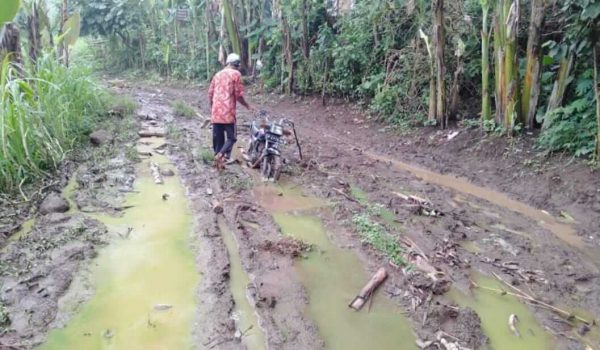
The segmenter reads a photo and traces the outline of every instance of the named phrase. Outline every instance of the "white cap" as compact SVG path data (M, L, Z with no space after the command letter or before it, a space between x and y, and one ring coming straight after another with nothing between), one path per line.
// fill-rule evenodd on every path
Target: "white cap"
M234 53L232 53L228 55L226 60L226 64L232 64L239 63L241 60L239 55Z

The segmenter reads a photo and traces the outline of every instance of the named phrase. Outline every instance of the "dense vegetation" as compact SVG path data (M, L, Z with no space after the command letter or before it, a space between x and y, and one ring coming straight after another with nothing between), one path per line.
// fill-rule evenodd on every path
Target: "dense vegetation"
M325 1L321 0L226 0L216 1L194 0L73 0L70 9L82 11L83 32L95 37L94 46L104 57L110 57L105 66L126 69L153 70L174 78L209 79L229 52L242 54L246 73L259 76L267 87L291 94L322 94L324 101L330 95L363 101L374 115L388 122L398 124L436 124L442 127L455 120L480 116L482 128L512 136L523 129L542 130L539 144L552 151L567 150L579 156L592 156L600 147L597 143L600 110L597 106L598 81L594 64L597 60L600 5L599 0L466 0L462 1L424 0Z
M2 63L0 67L0 193L15 191L37 179L46 178L56 169L75 146L82 142L92 129L101 114L107 110L107 95L93 79L90 69L79 64L66 65L69 48L76 40L76 31L58 36L58 31L54 30L46 12L42 12L41 1L24 2L15 22L11 22L17 13L18 1L9 1L3 4L0 19L0 58ZM52 42L53 35L61 48L57 49ZM47 33L42 40L41 29Z
M465 0L461 1L425 0L265 0L30 0L23 1L16 25L3 25L3 35L17 27L22 28L21 42L27 42L28 54L23 59L21 76L5 73L12 76L10 84L3 82L3 91L30 85L36 95L46 91L69 94L72 78L66 84L52 84L52 77L45 77L46 85L26 78L38 75L38 56L42 65L85 80L82 72L57 66L42 47L53 47L64 65L69 63L69 47L79 35L79 27L104 69L152 72L177 79L209 79L219 68L228 52L241 53L245 74L258 78L268 88L291 94L321 94L324 104L329 97L347 98L363 103L374 117L395 125L437 125L444 128L450 123L467 119L478 120L483 129L512 137L525 129L539 135L538 144L549 151L567 151L581 157L596 158L600 155L599 133L600 113L597 69L599 44L600 0ZM12 97L5 93L3 101L3 121L9 113L25 113L34 125L45 125L51 138L59 138L61 149L86 130L86 120L51 124L45 114L72 116L73 110L54 111L43 106L45 97L27 100L27 92ZM2 162L11 162L11 177L3 180L3 186L13 186L23 173L35 174L55 163L57 158L51 148L44 147L44 152L35 153L35 166L21 160L26 150L4 152ZM64 134L57 125L77 125L78 134ZM1 47L6 52L11 41L4 40ZM92 108L74 102L73 108ZM24 133L32 140L34 133Z

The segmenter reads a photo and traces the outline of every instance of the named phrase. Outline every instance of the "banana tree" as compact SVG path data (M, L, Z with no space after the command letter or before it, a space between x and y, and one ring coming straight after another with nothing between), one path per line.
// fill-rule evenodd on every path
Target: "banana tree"
M446 96L445 71L444 55L445 47L444 11L444 0L435 0L433 4L433 36L434 56L436 72L436 119L439 126L443 129L447 128Z
M493 0L480 0L483 15L482 18L481 44L482 54L482 105L481 118L483 122L491 119L491 100L489 88L490 67L489 52L489 40L491 35L491 31L489 27L489 12L491 7L493 7Z
M545 10L546 0L531 0L531 15L528 33L527 54L527 59L526 68L523 86L523 91L521 105L521 116L526 119L526 124L529 129L533 129L535 126L537 107L540 94L541 61L542 57L541 52L541 36Z

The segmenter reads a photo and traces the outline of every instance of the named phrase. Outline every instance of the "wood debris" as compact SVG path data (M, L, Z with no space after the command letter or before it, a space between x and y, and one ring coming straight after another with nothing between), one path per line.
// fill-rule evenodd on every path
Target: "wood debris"
M160 170L160 168L157 163L153 162L151 162L150 165L151 172L154 179L155 184L162 184L164 183Z
M164 137L166 133L164 129L160 128L149 128L142 130L138 131L138 135L143 138L154 137Z
M517 315L513 314L512 314L509 316L508 323L509 328L513 334L517 337L521 337L521 336L516 326L517 322L519 321Z
M381 267L377 272L365 286L361 290L355 298L349 305L349 307L357 311L359 311L363 307L365 303L372 295L377 288L384 282L387 277L387 273L385 268Z
M447 333L442 331L438 331L435 335L435 340L428 340L416 339L416 345L421 349L427 349L435 346L437 349L452 350L471 350L470 348L460 345L460 339Z
M395 195L404 201L408 207L413 209L414 213L419 215L437 217L445 215L440 211L435 209L432 203L425 199L412 195L408 195L398 192L393 192L394 196Z

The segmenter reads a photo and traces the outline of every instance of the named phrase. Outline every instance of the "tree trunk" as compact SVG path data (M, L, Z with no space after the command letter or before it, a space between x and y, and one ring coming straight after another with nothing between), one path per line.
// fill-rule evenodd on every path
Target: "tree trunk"
M230 4L228 0L222 0L223 11L224 15L227 32L230 42L235 53L241 56L242 60L242 64L245 69L247 67L245 58L244 60L245 53L243 50L242 42L234 19L234 14Z
M287 65L288 76L286 89L286 93L291 96L294 84L294 67L292 47L292 42L289 24L286 17L282 14L283 38L283 46L285 58Z
M59 31L59 36L62 36L64 33L64 25L67 20L68 0L63 0L61 7L61 17ZM68 66L68 46L66 45L64 40L61 40L60 44L58 49L59 55L62 59L64 64Z
M567 56L561 59L558 72L557 77L554 83L552 92L548 102L547 113L561 106L563 101L564 95L569 84L569 77L575 60L575 56L572 50L570 50Z
M600 90L598 72L598 46L596 42L593 51L593 65L594 87L596 102L596 112L597 124L596 147L596 153L595 155L597 162L600 158Z
M519 0L513 0L504 2L505 7L504 9L506 21L506 36L504 64L505 68L505 76L504 88L506 92L504 102L505 110L504 121L503 125L510 134L517 122L522 122L518 108L519 102L519 66L518 61L517 42L518 26L520 10Z
M504 50L506 30L504 23L504 14L503 12L504 2L509 0L498 0L495 5L494 16L494 48L495 90L495 104L496 108L495 115L495 120L497 124L502 124L504 119L505 111L505 107L504 103L505 97L504 84L505 76L504 57L505 57Z
M527 51L527 63L524 80L521 107L521 116L526 119L526 124L528 129L533 130L536 123L536 118L537 108L540 91L541 57L541 35L545 9L545 0L531 0L531 16L528 36Z
M447 126L447 117L445 107L446 100L445 81L445 73L444 54L445 44L444 21L444 0L436 0L433 5L434 11L434 28L433 35L434 39L436 72L436 119L440 127L444 130Z
M206 67L206 77L207 81L211 79L211 64L210 57L211 35L213 32L213 23L212 17L213 17L211 9L211 2L206 0L205 4L206 8L205 7L206 23L206 34L205 38L206 40L205 45Z
M31 15L27 17L27 21L29 33L29 56L33 63L35 63L39 54L41 47L41 38L39 18L39 10L37 5L35 1L32 4L32 11Z
M448 118L452 118L456 121L458 118L458 106L460 98L460 83L462 75L464 71L464 61L462 57L459 56L456 70L454 74L452 86L450 90L450 100L447 113Z
M483 19L481 36L482 46L482 107L481 118L483 122L491 119L491 100L489 88L489 72L490 68L489 51L489 44L490 32L488 20L490 5L488 1L484 1L482 4Z
M18 28L13 22L9 22L4 25L4 31L0 31L3 34L0 38L0 59L4 60L4 55L10 55L9 60L19 66L21 63L20 33Z

